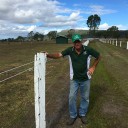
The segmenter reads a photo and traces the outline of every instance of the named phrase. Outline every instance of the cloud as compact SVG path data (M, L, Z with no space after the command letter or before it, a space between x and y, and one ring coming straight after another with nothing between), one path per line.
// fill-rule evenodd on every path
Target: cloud
M105 9L105 7L100 5L90 5L88 11L87 9L85 13L88 14L94 14L103 15L107 14L116 13L118 11L110 9Z
M115 25L117 24L109 25L108 23L104 23L100 25L99 28L101 30L106 30L111 27L113 26L117 26L119 30L127 30L128 29L128 25L125 26L120 24L118 25L119 24Z
M40 0L15 0L11 1L5 0L1 0L0 9L0 19L4 20L8 20L12 22L13 23L21 23L19 24L34 23L40 21L45 22L46 20L47 19L52 17L54 20L55 15L59 12L59 13L70 12L72 11L70 9L62 8L61 9L60 3L56 1Z
M79 16L80 12L74 12L70 15L69 19L74 20L78 20L79 18Z
M128 25L124 25L126 26L120 24L118 25L114 25L116 26L120 29L118 30L128 30Z
M71 26L76 24L77 22L81 17L80 18L80 13L78 12L74 12L69 15L70 16L58 15L54 16L54 18L52 17L46 18L43 26L48 27L60 27L63 26L61 27L67 26Z
M87 27L77 27L74 29L83 30L89 30L89 28Z
M101 30L107 30L110 26L106 23L104 23L100 25L99 28Z
M51 28L52 29L58 27L70 27L76 25L77 21L81 18L80 16L80 12L76 10L64 7L64 4L59 2L55 0L54 1L50 0L15 0L11 1L7 0L1 0L0 9L0 29L1 27L0 33L8 34L6 32L6 31L10 31L12 34L16 32L17 30L17 35L21 30L21 34L23 32L27 33L26 32L33 30L35 31L46 28L49 29L50 26ZM39 22L42 25L38 25Z

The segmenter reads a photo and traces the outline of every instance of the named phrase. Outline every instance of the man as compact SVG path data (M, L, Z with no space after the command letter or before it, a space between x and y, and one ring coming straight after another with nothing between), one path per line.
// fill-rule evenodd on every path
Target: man
M82 43L82 39L80 35L78 34L76 34L72 36L73 47L70 47L66 49L60 53L52 54L48 54L47 52L47 57L49 58L53 58L55 59L60 58L65 56L69 56L70 64L70 86L69 103L69 109L70 117L67 123L69 125L75 124L74 123L77 118L77 117L81 118L82 123L86 123L85 117L88 109L89 103L90 84L90 77L94 72L97 65L100 59L100 54L95 50L87 46L83 46ZM79 111L77 111L76 102L76 100L78 89L80 89L81 101L79 109ZM95 59L91 67L89 68L88 62L90 55L94 57L95 57Z

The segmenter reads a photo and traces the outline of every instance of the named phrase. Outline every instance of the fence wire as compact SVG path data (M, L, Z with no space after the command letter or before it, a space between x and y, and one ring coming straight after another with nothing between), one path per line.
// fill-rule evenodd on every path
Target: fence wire
M25 120L25 119L27 115L26 115L28 112L30 113L29 114L34 112L31 107L30 111L32 110L32 112L30 112L27 106L29 105L32 106L32 104L34 109L34 104L33 99L34 101L34 96L31 97L27 94L30 86L31 85L26 83L28 82L29 83L34 83L28 79L25 81L22 77L23 76L25 76L26 72L29 76L31 74L33 70L33 66L30 65L35 61L31 61L31 62L15 67L5 71L0 72L0 78L1 76L0 83L2 85L7 85L5 86L0 86L0 107L1 113L0 115L1 119L0 128L16 128L16 127L20 128L24 127L23 124L29 119ZM33 114L33 117L31 116L28 117L31 118L33 118L33 120L32 122L34 122L34 116ZM21 76L20 77L16 77L19 76ZM9 80L12 79L12 81ZM25 91L26 93L26 94L24 93ZM11 76L8 76L9 75Z
M28 71L30 71L34 68L32 67L30 68L29 68L25 70L14 75L4 79L0 81L0 83L1 83L15 77L24 73Z
M14 68L12 68L8 70L1 72L0 71L0 75L6 73L17 69L31 64L35 61L33 61L28 63L27 63Z
M35 103L34 98L33 87L34 89L33 83L34 83L31 79L27 79L27 81L23 80L23 84L22 81L20 84L22 85L19 85L18 81L20 80L21 81L23 79L19 77L17 79L17 76L22 76L20 75L28 74L25 76L29 76L31 72L33 75L33 66L31 67L24 70L21 69L21 71L13 75L8 77L1 80L0 83L2 83L6 82L7 87L3 86L0 86L1 90L0 89L1 95L1 102L0 109L2 110L1 117L4 119L0 120L3 122L0 125L1 128L11 128L9 127L16 128L35 128L36 124L35 123L37 119L35 119L35 111L34 104L39 101L36 101ZM1 72L0 75L1 75L8 72L12 72L13 70L17 70L20 68L22 68L31 64L33 64L34 61L27 63L11 69ZM49 103L55 99L57 96L58 98L58 94L53 94L51 95L49 100L46 100L46 109L50 108L48 107ZM55 85L51 83L46 90L46 93L48 93L48 91L52 90L54 86ZM50 75L54 70L54 69L51 70L46 72L46 77L49 77ZM48 63L55 64L51 62L56 62L52 59L48 59L47 62ZM52 78L54 79L56 77L56 73ZM66 87L66 86L62 88L60 89L65 89ZM13 79L13 81L8 81L11 79ZM57 66L61 64L56 65ZM48 98L50 97L45 97ZM35 68L37 68L36 66ZM38 82L37 80L36 82ZM30 89L30 92L29 91ZM29 95L30 94L30 97Z

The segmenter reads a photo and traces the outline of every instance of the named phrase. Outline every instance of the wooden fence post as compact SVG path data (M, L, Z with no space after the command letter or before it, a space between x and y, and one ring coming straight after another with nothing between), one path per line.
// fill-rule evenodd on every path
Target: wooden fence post
M45 110L45 79L46 63L46 57L45 53L38 53L35 55L34 68L34 84L35 100L35 114L36 128L46 128L46 124L45 115L46 115Z

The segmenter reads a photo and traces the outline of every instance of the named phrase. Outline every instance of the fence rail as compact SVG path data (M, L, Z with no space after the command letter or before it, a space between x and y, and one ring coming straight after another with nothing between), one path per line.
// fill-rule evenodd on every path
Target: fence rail
M100 39L98 40L104 43L106 43L117 46L122 47L128 50L128 41L121 40L113 39Z

